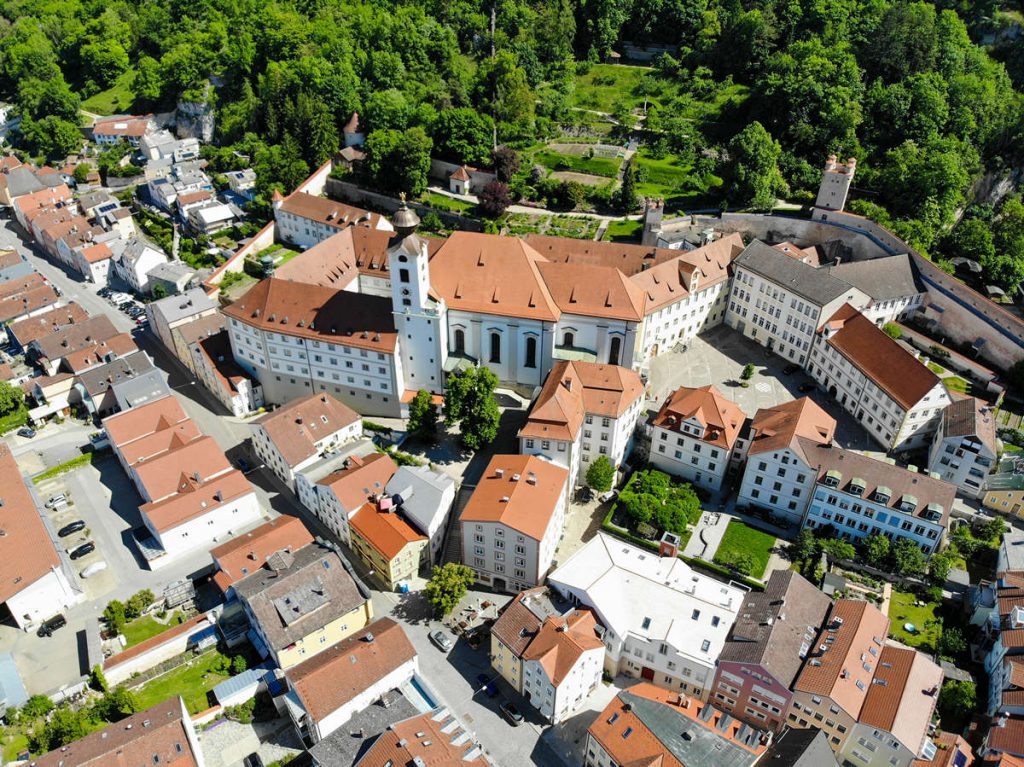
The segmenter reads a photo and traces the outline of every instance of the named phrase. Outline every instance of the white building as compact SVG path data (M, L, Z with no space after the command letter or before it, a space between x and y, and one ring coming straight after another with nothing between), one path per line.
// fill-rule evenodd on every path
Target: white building
M304 249L319 243L341 230L350 226L361 226L390 231L392 227L388 220L377 214L326 198L312 195L305 192L295 192L286 198L275 199L274 205L277 234L280 239Z
M887 460L878 460L859 453L827 445L818 445L803 439L803 449L809 464L816 467L815 486L803 523L810 528L834 527L839 538L854 541L872 535L885 535L891 539L910 538L927 556L937 551L942 542L955 498L955 486L930 476L899 467Z
M229 187L235 193L249 199L252 198L256 182L256 174L254 170L246 168L242 170L234 171L230 171L224 174L228 181Z
M644 399L644 387L638 373L620 366L558 360L553 366L542 389L531 407L526 423L518 433L521 453L540 455L569 469L569 487L582 483L590 463L602 454L617 469L631 451L636 424L640 416Z
M872 301L864 292L844 281L782 250L754 239L735 261L735 272L725 323L742 334L789 360L806 368L815 332L846 303L861 309Z
M251 422L253 446L257 455L291 489L295 489L295 476L320 459L325 454L335 450L341 445L362 436L362 422L358 414L327 393L309 395L292 401L272 412L263 415Z
M892 256L861 261L851 261L828 267L829 273L864 292L870 299L870 303L860 310L879 327L889 322L904 320L922 306L926 295L926 289L918 283L909 254L901 254Z
M231 353L230 341L226 329L199 339L189 344L192 361L192 369L198 379L233 416L242 417L254 412L264 405L263 390L259 382L250 376L235 363Z
M650 422L651 440L650 463L661 470L684 479L706 490L717 491L721 489L739 436L746 420L745 415L735 403L725 398L714 385L697 388L681 387L670 396Z
M313 482L307 474L296 475L296 487L301 502L323 522L348 546L351 540L349 521L365 504L386 491L387 486L399 468L390 456L382 453L372 453L364 457L350 456L345 459L341 469Z
M984 494L986 478L994 468L1000 449L994 416L990 405L974 397L968 397L951 403L943 411L929 453L928 469L943 480L957 486L959 494L971 498L981 498Z
M169 296L149 303L146 307L147 318L151 329L170 352L181 359L183 352L176 343L173 333L174 329L191 323L200 318L217 314L217 304L207 296L206 292L200 288L194 288L182 294Z
M775 407L759 409L738 442L737 449L744 454L746 462L736 505L760 507L793 523L800 524L817 476L817 466L811 463L803 445L805 440L815 445L830 445L834 436L837 422L809 398L805 397Z
M0 470L5 478L0 496L2 502L4 536L0 537L0 557L5 571L0 586L0 602L5 604L15 625L25 630L61 613L82 599L84 594L71 585L76 582L68 561L59 553L56 540L46 526L10 449L6 444L0 444Z
M73 265L87 280L104 287L107 283L113 254L109 246L105 243L95 243L86 247L78 248L74 253L75 259Z
M647 679L657 685L706 700L714 677L716 662L743 601L745 590L733 584L726 584L694 570L674 555L663 557L599 533L549 576L549 585L574 603L592 608L604 627L605 669L611 675L624 674L631 677Z
M94 142L101 145L114 145L122 142L126 142L134 147L138 147L143 136L155 129L155 125L152 114L139 116L123 115L100 119L95 122L92 129Z
M385 487L385 493L391 496L407 519L429 539L430 562L435 564L439 561L447 536L449 516L455 497L456 488L454 479L444 473L433 471L425 466L403 466L398 468Z
M927 446L941 419L943 410L951 401L945 387L934 373L852 306L846 305L826 320L815 341L806 371L887 450L908 450Z
M491 586L495 591L515 593L542 583L552 563L556 546L562 535L567 497L568 470L539 456L494 455L460 515L463 563L473 570L478 581Z
M114 273L122 280L129 285L132 290L139 294L145 294L149 292L149 285L148 272L158 264L167 262L167 256L163 251L140 237L136 237L123 244L118 240L119 249L112 248L115 252L115 256L112 262Z
M837 155L831 154L827 160L816 200L815 207L833 211L843 211L856 169L856 158L850 157L846 164L839 164Z

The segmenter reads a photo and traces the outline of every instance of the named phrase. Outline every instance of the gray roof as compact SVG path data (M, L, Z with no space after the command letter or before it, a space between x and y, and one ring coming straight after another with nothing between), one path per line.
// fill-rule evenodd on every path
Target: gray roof
M83 194L78 198L78 202L83 209L90 209L107 202L112 199L108 191L104 189L101 189Z
M355 609L367 601L368 596L349 572L347 565L337 552L314 542L294 552L291 563L283 569L272 571L265 566L233 585L237 595L248 605L273 649L279 650ZM308 609L312 601L318 601L320 609L312 611ZM310 595L308 600L302 595Z
M385 492L391 495L400 495L402 499L401 511L423 532L427 534L431 521L439 514L446 514L450 508L442 508L443 495L449 489L454 489L454 480L447 475L432 471L426 466L409 467L405 466L399 468L386 485Z
M713 765L717 767L748 767L757 760L757 756L723 736L709 723L704 725L705 715L713 713L710 704L701 704L700 725L683 714L675 707L631 693L627 690L619 692L619 700L632 706L632 712L673 756L683 765ZM760 731L744 724L736 738L752 736L754 746L759 742Z
M78 376L79 383L87 394L94 399L114 385L134 378L139 375L154 369L153 362L145 352L138 351L86 371Z
M999 452L995 419L992 408L988 403L973 397L967 397L953 402L943 410L942 433L945 438L955 438L972 437L977 439L994 455Z
M352 716L349 721L312 747L309 751L313 758L314 764L323 767L350 767L356 763L370 747L379 735L392 725L418 715L419 711L406 697L396 690L388 692L389 705L385 706L378 700Z
M158 279L176 283L183 278L191 279L197 274L196 270L181 261L170 261L159 264L147 273L150 279Z
M829 274L858 288L876 301L882 301L914 295L926 292L918 283L908 253L862 261L853 261L836 265L828 268Z
M238 693L243 691L251 687L255 696L255 688L268 676L274 676L269 667L273 664L267 662L236 675L216 685L213 689L214 696L219 701L223 701Z
M720 660L761 665L785 687L789 687L797 676L804 658L812 645L832 603L829 597L800 575L792 571L773 571L763 592L750 591L744 598L741 608L720 656Z
M1002 569L1013 571L1024 570L1024 531L1015 527L1011 527L1004 533L1000 547L998 566Z
M852 285L831 275L828 270L816 268L792 257L758 240L753 240L734 261L735 265L756 274L794 294L801 296L816 305L822 306L850 292Z
M160 315L166 323L172 324L180 320L195 316L216 308L216 303L209 298L204 290L200 288L193 288L179 295L171 296L152 302L149 306L150 311ZM149 273L159 277L159 273L154 269ZM163 267L171 264L164 264Z
M171 394L165 375L159 368L154 368L144 373L120 382L113 383L110 388L122 409L130 409Z
M797 729L787 728L774 742L764 758L764 763L773 767L838 767L838 763L829 744L828 737L818 728Z
M20 706L28 700L28 694L25 688L11 653L1 653L0 658L0 703L10 707Z
M7 186L9 195L11 198L40 191L46 187L39 179L29 166L21 166L7 171Z

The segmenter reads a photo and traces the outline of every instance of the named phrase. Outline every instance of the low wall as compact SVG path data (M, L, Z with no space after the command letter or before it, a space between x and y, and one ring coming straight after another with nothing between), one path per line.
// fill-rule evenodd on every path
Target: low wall
M231 272L240 273L244 271L244 263L247 256L254 256L274 243L276 234L276 226L273 220L267 224L244 246L237 251L214 271L206 280L203 285L211 295L217 293L217 288L226 273Z
M429 176L434 179L441 180L447 185L450 176L454 171L463 166L438 159L431 159L431 164ZM472 169L468 169L471 186L471 191L474 189L478 190L497 178L494 172Z
M213 618L205 614L196 617L109 658L104 662L103 669L104 674L111 685L116 685L129 679L134 674L143 672L161 663L184 653L188 648L190 638L196 633L205 629L214 623Z
M399 199L364 189L350 182L329 178L326 185L327 196L332 199L389 213L396 212L401 204ZM421 218L427 213L433 213L440 217L446 226L462 230L478 232L483 231L483 222L449 211L440 210L417 202L407 202L408 207L414 210Z
M945 359L931 353L930 347L937 345L935 341L911 327L901 324L900 328L902 332L901 340L905 341L918 350L926 354L945 368L967 375L975 381L985 386L987 390L994 394L1000 394L1004 388L996 382L997 376L996 372L974 360L966 357L954 350L940 345L949 352L950 356Z

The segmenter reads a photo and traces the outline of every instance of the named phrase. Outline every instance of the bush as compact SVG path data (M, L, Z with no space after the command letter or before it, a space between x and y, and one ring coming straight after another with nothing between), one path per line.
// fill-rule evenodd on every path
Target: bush
M26 718L36 718L44 716L50 713L55 707L53 701L46 695L37 694L31 696L22 707L21 712L22 716Z
M125 604L118 600L112 600L106 607L102 613L102 617L110 629L118 633L122 631L126 622L126 609Z
M883 326L883 330L888 336L894 340L898 340L902 335L902 329L896 323L888 322Z
M256 703L255 698L240 704L228 707L224 709L224 716L228 719L244 724L249 724L253 722Z

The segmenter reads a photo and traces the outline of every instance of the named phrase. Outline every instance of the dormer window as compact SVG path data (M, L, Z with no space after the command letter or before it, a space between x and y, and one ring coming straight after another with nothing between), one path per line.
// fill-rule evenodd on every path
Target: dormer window
M924 518L933 521L940 520L943 514L944 509L941 504L935 503L929 503L923 515Z
M866 485L863 479L856 477L851 479L848 491L851 495L859 497L863 496Z
M892 496L892 493L890 488L884 486L880 486L875 490L874 497L875 502L882 504L888 504Z
M908 494L902 497L899 507L901 511L908 513L913 513L916 509L918 505L918 500L913 496Z
M842 474L837 470L829 470L826 474L823 480L823 484L829 487L838 487L842 478Z

